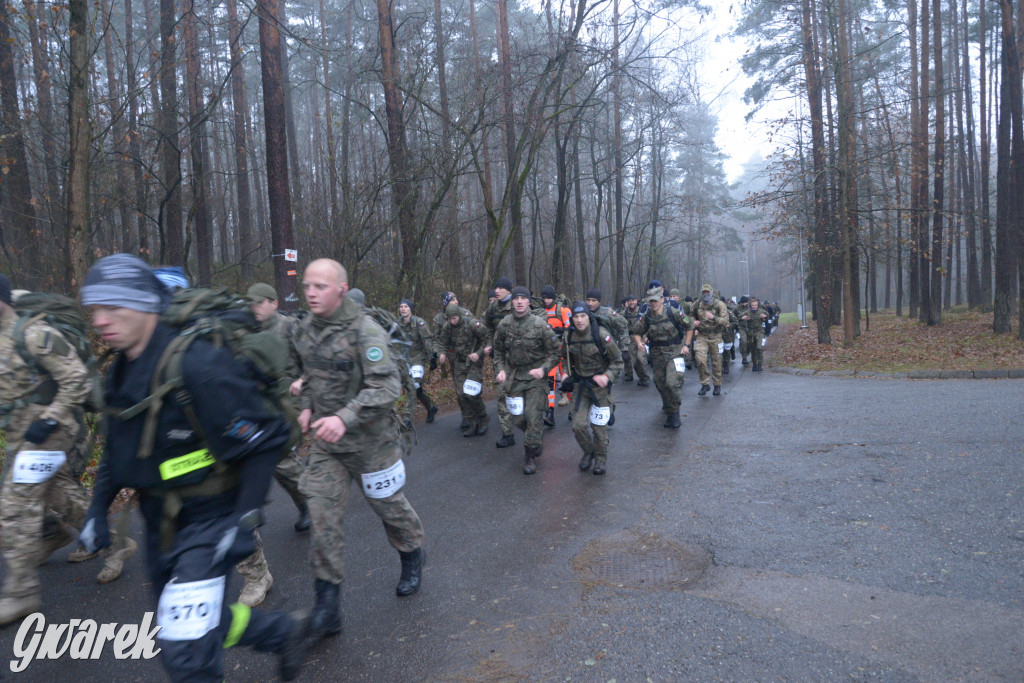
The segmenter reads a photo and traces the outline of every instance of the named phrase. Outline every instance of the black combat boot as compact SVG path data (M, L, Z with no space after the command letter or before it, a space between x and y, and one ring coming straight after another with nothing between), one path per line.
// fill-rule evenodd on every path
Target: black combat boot
M630 375L623 378L623 381L627 383L632 383L634 379L632 375Z
M469 420L465 418L463 418L460 424L460 430L461 430L465 431L470 425L471 424Z
M725 361L727 360L723 356L723 367L722 369L723 375L728 375L730 371L729 367L729 363Z
M281 678L286 681L291 681L297 677L304 663L307 644L307 638L310 622L310 615L305 610L288 615L292 622L290 631L278 652L280 658L279 665L279 670Z
M595 462L592 473L595 475L604 475L606 471L605 466L605 462L606 461L603 460Z
M342 618L340 608L340 585L316 578L315 583L316 601L309 618L308 635L315 637L335 636L342 631Z
M551 427L555 426L554 409L553 407L549 407L545 410L543 418L543 422L545 426Z
M650 385L649 379L645 377L641 377L638 382L637 385L639 387L646 387Z
M721 393L721 386L719 385L715 385L712 393L713 393L714 396L719 396Z
M475 430L475 435L483 435L487 432L489 425L489 419L486 415L481 421L477 423Z
M428 410L426 419L426 423L433 423L435 418L436 413L438 412L438 408L436 404L431 406Z
M581 471L587 471L591 466L594 457L594 453L584 453L578 465Z
M705 396L711 388L710 385L702 385L701 388L698 393L698 396Z
M749 365L750 364L747 358L745 357L743 357L742 361L742 365L745 366Z
M525 446L524 457L523 475L531 475L536 473L536 460L540 453L540 447L535 447Z
M496 448L501 448L510 447L515 445L515 440L514 435L510 433L511 434L503 434L501 438L496 443Z
M411 596L420 589L422 568L425 564L426 556L425 550L421 547L411 552L400 552L402 570L400 580L396 587L396 594L401 597Z
M309 530L311 526L311 521L308 510L308 505L304 503L299 510L299 519L294 524L294 528L296 532L305 532Z
M668 428L673 428L677 429L681 427L681 421L678 412L669 414L666 418L665 427Z

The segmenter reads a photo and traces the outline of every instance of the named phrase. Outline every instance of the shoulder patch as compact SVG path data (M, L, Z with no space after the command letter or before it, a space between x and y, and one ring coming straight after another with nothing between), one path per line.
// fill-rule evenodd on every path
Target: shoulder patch
M606 336L605 339L606 342L611 342L612 340L611 336Z
M425 324L425 322L421 320L420 319L419 324L418 322L419 326L424 326Z
M380 361L383 357L383 352L380 347L372 346L366 350L366 356L368 360L372 362L376 362Z

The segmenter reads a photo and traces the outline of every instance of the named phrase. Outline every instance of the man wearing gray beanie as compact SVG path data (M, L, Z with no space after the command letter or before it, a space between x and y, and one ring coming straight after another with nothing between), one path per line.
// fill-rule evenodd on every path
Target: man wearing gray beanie
M255 529L263 522L261 512L276 465L289 440L289 427L282 416L268 410L256 382L227 349L197 337L180 355L180 384L159 407L155 423L149 422L147 405L155 372L178 333L159 320L168 294L147 264L134 257L118 254L100 260L90 269L80 295L102 340L117 352L105 380L104 397L107 407L129 412L126 417L106 417L107 439L96 477L93 497L80 538L87 552L110 545L107 510L121 488L134 488L139 494L140 511L145 521L149 583L158 604L159 643L165 668L173 681L223 680L223 650L236 644L279 654L281 678L290 680L299 674L304 654L308 615L263 612L238 603L229 606L225 598L232 565L256 551ZM204 615L186 608L199 602L211 607Z

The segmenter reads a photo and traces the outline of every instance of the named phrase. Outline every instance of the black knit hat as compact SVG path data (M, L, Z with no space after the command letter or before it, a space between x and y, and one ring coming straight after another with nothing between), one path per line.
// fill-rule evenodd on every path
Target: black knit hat
M400 305L404 304L409 306L411 310L412 308L413 310L413 303L411 299L405 298L400 301Z
M495 288L502 288L506 290L512 290L513 286L512 281L507 277L498 277L494 284Z
M583 301L578 300L573 302L572 309L572 314L583 313L589 313L590 311L589 306Z
M556 299L557 295L555 288L551 285L545 285L541 291L541 297L545 298Z
M520 285L515 287L511 290L511 298L520 297L531 298L531 294L528 288L524 286Z
M586 298L589 299L595 299L599 301L601 300L601 291L597 288L592 288L587 291Z

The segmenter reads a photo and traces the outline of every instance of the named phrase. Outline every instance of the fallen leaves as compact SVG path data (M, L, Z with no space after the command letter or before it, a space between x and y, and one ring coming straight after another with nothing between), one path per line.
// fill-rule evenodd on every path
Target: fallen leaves
M996 335L992 331L992 313L985 314L960 307L943 311L943 323L930 327L906 316L897 318L891 311L870 315L870 330L862 317L862 332L851 349L843 348L843 332L841 327L831 327L832 344L818 344L816 327L811 322L807 330L789 325L774 353L772 365L808 368L818 370L864 370L899 372L923 369L963 370L1024 368L1024 343L1013 333Z

